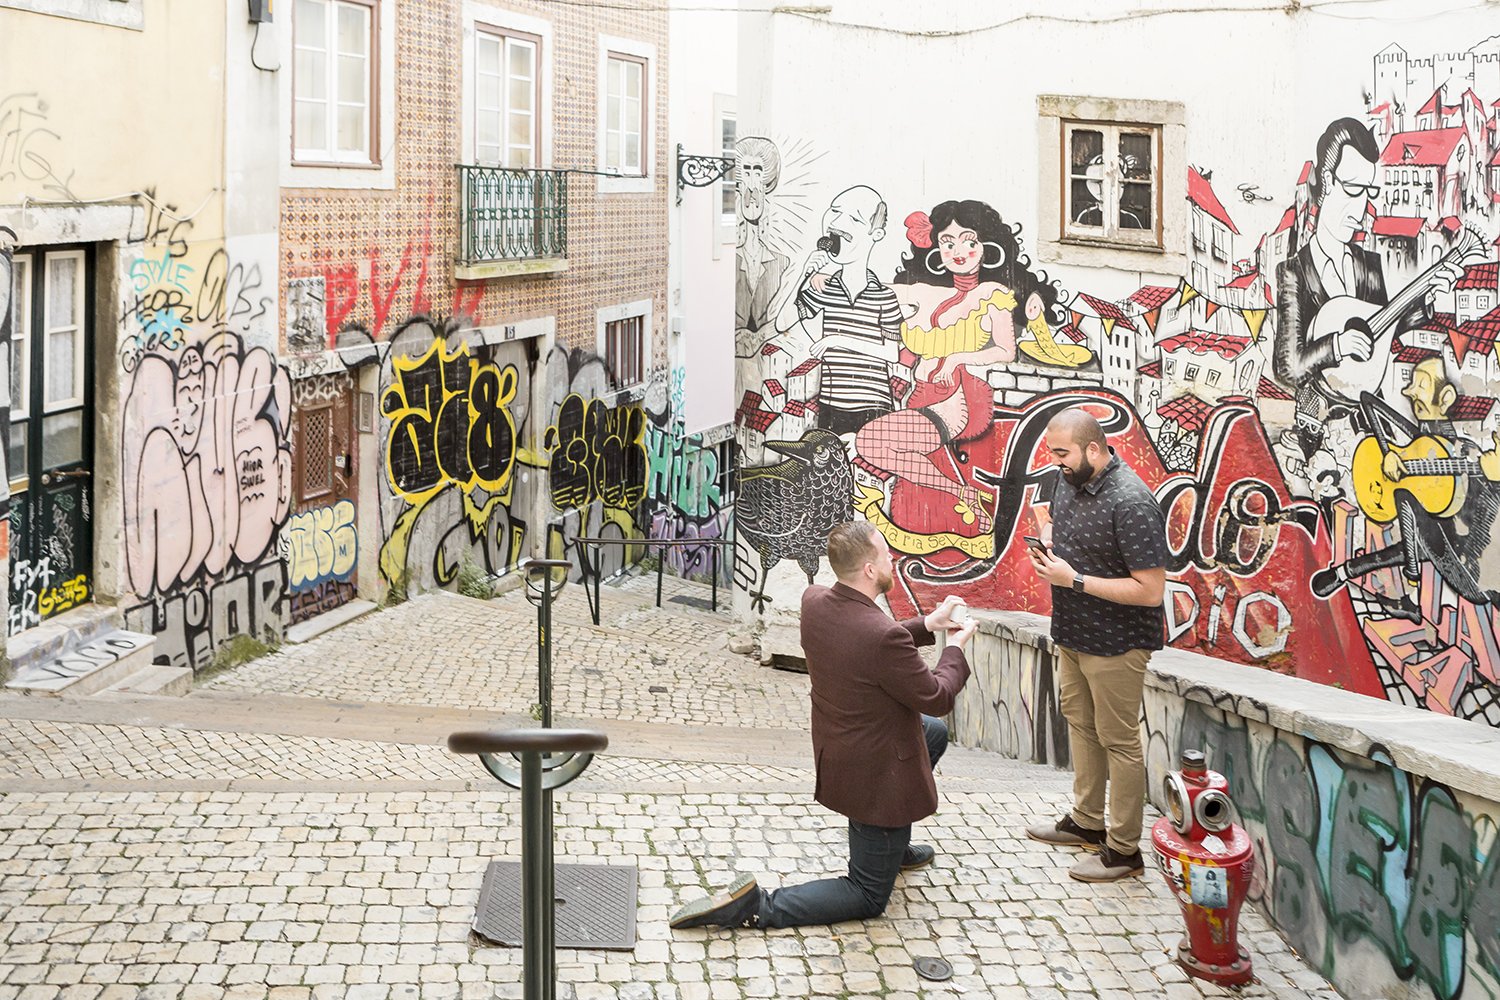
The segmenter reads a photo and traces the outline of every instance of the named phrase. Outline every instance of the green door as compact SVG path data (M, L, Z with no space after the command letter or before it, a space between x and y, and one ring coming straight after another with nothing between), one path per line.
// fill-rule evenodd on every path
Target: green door
M12 481L8 634L13 634L92 599L92 508L93 432L91 303L94 279L91 250L80 247L18 248L13 257L14 288L11 339L11 403L7 466Z

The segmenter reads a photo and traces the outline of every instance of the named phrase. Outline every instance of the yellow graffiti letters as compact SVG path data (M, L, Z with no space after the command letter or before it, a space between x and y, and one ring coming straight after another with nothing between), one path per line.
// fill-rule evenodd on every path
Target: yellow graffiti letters
M391 423L387 441L387 474L394 493L415 504L451 484L466 492L479 486L495 492L504 489L515 462L516 428L508 407L516 395L518 378L514 365L503 368L470 357L467 343L450 352L442 340L436 340L422 357L393 357L393 380L382 396L382 411Z

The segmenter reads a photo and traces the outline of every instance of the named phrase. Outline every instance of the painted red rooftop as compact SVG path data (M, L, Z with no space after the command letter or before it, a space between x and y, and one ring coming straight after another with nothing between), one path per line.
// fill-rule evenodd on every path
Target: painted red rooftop
M1175 398L1158 406L1157 413L1164 420L1175 420L1183 430L1191 432L1199 431L1206 421L1208 413L1212 410L1212 405L1190 393Z
M1465 129L1461 127L1452 127L1427 130L1395 133L1387 144L1380 160L1381 165L1424 166L1443 166L1447 164L1455 148L1465 135Z
M1252 270L1236 277L1221 287L1228 289L1241 290L1250 288L1260 276L1258 270Z
M811 372L821 363L821 359L817 358L809 358L790 372L788 377L794 377L803 376Z
M1156 378L1161 378L1161 364L1159 360L1154 360L1140 366L1137 370L1137 373L1145 377Z
M1288 207L1285 211L1277 227L1273 232L1273 236L1291 228L1295 220L1295 207Z
M1497 401L1494 397L1481 397L1465 395L1459 395L1448 412L1448 417L1453 420L1483 420L1487 418Z
M1138 330L1117 304L1088 294L1079 292L1078 297L1091 307L1097 316L1103 319L1111 319L1133 331Z
M1257 395L1261 398L1286 401L1293 400L1293 396L1280 386L1266 377L1261 376L1257 389Z
M1425 223L1424 219L1417 217L1377 216L1374 221L1373 230L1376 236L1414 238L1419 235Z
M1459 290L1486 289L1497 289L1497 271L1500 271L1500 262L1488 261L1466 267L1462 276L1454 287Z
M1182 349L1196 355L1203 355L1213 351L1229 361L1237 357L1250 345L1250 337L1244 336L1224 335L1208 331L1191 330L1162 339L1157 345L1165 352L1172 353Z
M1188 171L1188 199L1211 216L1228 227L1232 233L1239 234L1227 211L1214 193L1210 182L1191 166Z
M1172 286L1145 285L1130 295L1127 300L1146 311L1158 308L1166 302L1178 290Z

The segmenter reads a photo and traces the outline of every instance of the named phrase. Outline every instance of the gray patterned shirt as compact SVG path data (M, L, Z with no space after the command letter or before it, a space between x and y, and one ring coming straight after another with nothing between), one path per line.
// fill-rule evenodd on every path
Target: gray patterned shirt
M1082 575L1106 578L1127 578L1132 571L1164 567L1167 559L1164 515L1157 500L1136 473L1110 451L1112 456L1100 474L1082 487L1074 487L1057 475L1051 501L1054 552ZM1135 649L1155 650L1163 647L1163 607L1120 604L1064 587L1053 586L1052 638L1056 644L1087 654L1113 657Z

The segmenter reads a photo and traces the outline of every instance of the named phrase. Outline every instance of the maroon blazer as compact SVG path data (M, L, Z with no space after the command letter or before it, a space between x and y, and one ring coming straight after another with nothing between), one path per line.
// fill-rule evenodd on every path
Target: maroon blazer
M811 732L816 764L816 801L860 823L888 827L905 826L935 813L937 796L919 714L946 715L971 672L961 647L945 648L935 669L929 669L915 648L935 641L920 617L898 624L865 595L838 582L831 588L815 585L803 591L801 615L801 640L811 679Z

